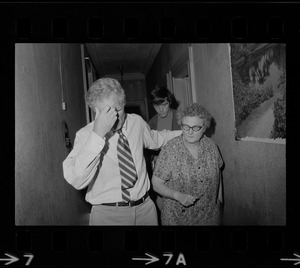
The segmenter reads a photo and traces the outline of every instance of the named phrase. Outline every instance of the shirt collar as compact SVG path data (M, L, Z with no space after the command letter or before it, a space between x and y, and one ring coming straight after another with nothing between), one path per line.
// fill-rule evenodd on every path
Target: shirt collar
M127 118L128 120L128 115L126 112L125 117L125 119L121 129L119 130L123 130L127 131L128 122Z

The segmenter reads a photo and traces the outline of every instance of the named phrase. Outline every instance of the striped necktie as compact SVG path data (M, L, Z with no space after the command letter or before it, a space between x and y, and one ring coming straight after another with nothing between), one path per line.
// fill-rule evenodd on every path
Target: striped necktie
M117 148L117 153L119 162L119 166L121 178L121 182L122 196L123 200L126 202L130 201L130 194L128 190L128 189L133 187L135 184L137 179L137 175L136 171L131 152L127 138L126 138L122 132L122 130L118 130L119 136Z

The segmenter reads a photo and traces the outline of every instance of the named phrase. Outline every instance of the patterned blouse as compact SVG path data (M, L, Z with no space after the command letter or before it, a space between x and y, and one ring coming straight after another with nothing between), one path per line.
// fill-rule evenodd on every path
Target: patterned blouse
M219 213L217 203L219 184L219 169L224 164L214 141L204 135L200 141L198 155L198 159L195 159L183 143L183 136L181 135L172 139L165 145L161 151L155 166L154 175L165 181L167 186L170 188L186 194L190 194L199 198L192 206L186 207L182 206L178 201L163 197L161 217L162 225L219 225Z

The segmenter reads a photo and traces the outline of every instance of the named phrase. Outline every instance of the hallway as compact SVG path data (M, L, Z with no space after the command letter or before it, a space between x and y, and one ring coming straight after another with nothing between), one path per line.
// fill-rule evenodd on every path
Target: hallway
M218 145L225 164L223 175L225 205L224 212L224 225L246 225L254 222L258 225L285 225L286 203L286 151L285 144L266 143L251 141L236 141L234 131L234 117L230 63L229 44L156 44L150 51L140 48L143 53L136 53L136 57L120 51L115 56L127 58L132 65L123 64L119 59L106 58L100 53L98 57L96 46L76 44L16 44L15 53L15 225L87 225L91 205L85 201L85 189L77 191L63 179L62 162L69 153L77 131L95 118L85 103L85 94L92 82L103 76L114 76L122 81L127 101L127 112L138 111L146 121L156 113L149 100L150 91L158 84L167 86L172 91L178 90L178 96L182 96L182 102L197 102L205 106L212 114L216 122L212 138ZM182 88L172 88L178 79L186 82ZM140 62L140 70L134 69L134 61ZM132 44L128 47L134 51L135 46ZM144 62L138 57L143 55Z

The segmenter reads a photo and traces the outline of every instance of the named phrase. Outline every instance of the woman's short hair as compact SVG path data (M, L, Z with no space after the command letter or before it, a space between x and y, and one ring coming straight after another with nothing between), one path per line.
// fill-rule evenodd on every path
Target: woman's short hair
M209 129L212 117L210 113L206 108L201 105L197 103L193 103L192 105L186 107L180 108L177 111L177 121L180 126L182 122L182 119L185 117L197 117L201 118L204 122L205 127Z
M178 105L178 102L175 97L166 87L162 86L157 86L151 91L150 98L151 96L151 101L153 104L154 105L159 105L163 103L166 99L168 101L171 109L177 109Z
M113 93L119 98L121 104L125 105L125 94L124 90L118 80L111 78L100 78L93 83L89 89L86 94L86 100L87 104L91 107L91 109L95 110L95 105L97 101L101 101L105 96L109 96L112 92Z

